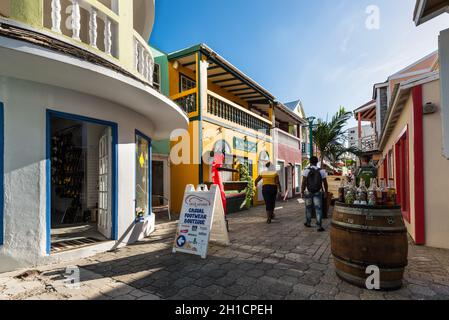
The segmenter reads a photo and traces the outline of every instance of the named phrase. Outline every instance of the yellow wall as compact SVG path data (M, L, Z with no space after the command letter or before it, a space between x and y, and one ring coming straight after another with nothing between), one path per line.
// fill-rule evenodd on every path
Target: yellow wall
M258 164L260 152L265 148L271 154L272 144L252 137L248 137L248 141L253 142L258 144L258 148L257 153L251 153L233 149L233 141L234 137L244 139L245 135L241 133L221 127L203 120L201 123L203 131L202 141L203 145L203 155L212 151L217 141L225 140L232 149L232 154L239 157L248 158L253 163L253 178L256 179L258 175ZM173 212L179 213L181 209L183 196L186 185L191 184L197 185L199 182L199 172L200 168L198 164L183 165L177 165L171 164L171 204ZM199 121L190 122L189 132L191 139L190 149L191 157L191 163L195 160L195 156L198 151L194 144L198 144L199 139L197 133ZM210 166L204 163L203 172L204 182L211 182L211 177L209 176ZM234 176L234 179L238 179L238 176ZM256 201L256 205L261 203ZM172 148L174 144L172 141ZM219 130L221 128L221 134Z
M190 148L190 164L184 164L176 165L172 163L170 164L171 190L171 208L173 212L179 213L181 210L183 197L186 185L192 184L196 186L199 184L199 166L194 164L194 146L192 138L189 144ZM194 121L189 123L189 133L190 137L197 137L199 136L194 132L198 132L198 121ZM171 146L175 145L177 142L171 142ZM170 162L172 159L170 157Z
M225 140L232 149L234 137L244 139L246 135L235 130L247 132L252 130L215 116L207 114L207 116L224 125L231 128L235 128L234 130L228 129L204 120L198 121L196 117L198 112L188 114L194 121L190 123L191 159L199 154L198 147L199 143L202 143L202 154L204 155L212 151L216 142L220 140ZM177 165L171 164L171 197L172 211L177 213L181 210L183 194L187 184L199 184L199 164L183 165ZM170 95L173 99L180 95L179 85L180 73L196 80L199 84L198 72L195 72L178 64L177 70L173 66L174 61L170 61L169 66ZM272 143L248 136L248 141L258 143L258 148L257 153L249 153L242 151L233 149L233 155L251 160L253 167L253 176L255 180L258 175L258 158L261 151L266 150L273 158L272 149ZM209 90L247 109L249 107L247 102L232 94L222 89L208 80L206 89L204 84L201 88L204 98L204 90ZM211 182L210 167L208 164L203 164L203 176L204 182ZM207 111L207 99L203 98L202 105L202 112L204 117ZM197 134L199 125L201 125L203 135L199 138ZM235 174L233 178L237 180L239 177ZM196 60L198 61L198 54L196 54ZM255 130L253 134L259 134ZM270 136L265 136L265 138L270 138Z

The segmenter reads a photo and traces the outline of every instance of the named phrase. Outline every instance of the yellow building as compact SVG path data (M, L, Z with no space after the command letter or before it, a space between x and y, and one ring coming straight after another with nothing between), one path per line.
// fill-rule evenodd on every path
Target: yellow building
M189 148L190 152L183 152L179 151L181 139L171 142L171 194L172 208L174 212L180 212L183 193L187 184L199 184L211 181L211 169L210 152L224 152L226 157L226 167L235 169L237 163L247 163L254 180L264 168L267 162L274 161L271 131L275 122L275 97L215 52L205 45L201 44L184 50L169 54L170 97L187 112L190 121L188 133ZM239 178L233 173L223 173L223 181L231 181ZM256 204L263 202L261 190L258 190L255 200ZM173 160L177 156L183 156L183 159Z

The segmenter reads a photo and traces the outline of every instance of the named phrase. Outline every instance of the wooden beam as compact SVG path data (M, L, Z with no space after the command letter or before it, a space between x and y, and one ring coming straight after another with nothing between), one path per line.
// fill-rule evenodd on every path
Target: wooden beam
M223 72L221 73L213 74L208 76L209 78L213 78L222 76L230 74L227 72Z
M234 78L230 78L228 79L219 80L212 82L215 84L224 83L233 81L237 81L239 79Z
M247 84L243 83L238 83L240 84L235 84L227 85L219 86L222 88L226 88L239 87ZM247 87L248 90L250 87Z

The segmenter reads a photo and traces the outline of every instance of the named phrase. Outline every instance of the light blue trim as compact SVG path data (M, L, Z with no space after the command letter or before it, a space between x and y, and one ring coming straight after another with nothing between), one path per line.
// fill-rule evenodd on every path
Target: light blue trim
M2 102L0 102L0 246L4 245L4 106Z
M111 240L118 240L118 124L113 122L101 120L83 116L66 113L47 109L46 114L46 193L46 251L49 256L51 249L51 118L56 117L70 120L81 121L110 127L112 136L112 186L112 206L111 210L112 214L112 221Z
M136 129L135 131L136 139L136 144L137 142L137 136L141 137L142 138L147 141L149 146L148 155L149 155L148 170L149 183L148 190L148 217L152 215L152 139L140 131ZM135 177L137 174L137 167L135 170ZM136 156L137 158L137 153ZM137 199L136 195L135 196ZM136 221L137 223L137 218Z

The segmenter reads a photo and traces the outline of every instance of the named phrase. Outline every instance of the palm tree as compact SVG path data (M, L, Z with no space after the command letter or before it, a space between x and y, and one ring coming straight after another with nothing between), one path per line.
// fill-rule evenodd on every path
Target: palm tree
M320 160L323 164L324 159L330 159L331 161L335 161L347 152L355 152L354 148L345 148L344 145L346 132L344 128L349 120L352 116L352 112L348 112L341 106L339 110L334 116L330 122L319 119L317 124L313 130L313 140L320 152Z
M355 147L351 147L347 148L340 144L331 144L328 149L328 153L327 158L331 163L332 166L337 167L338 163L342 160L347 153L350 153L355 155L358 156L360 155L360 151L359 149Z

